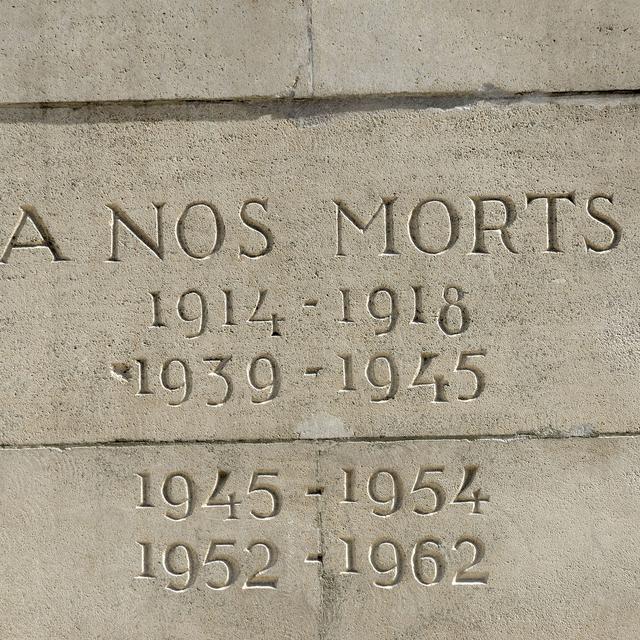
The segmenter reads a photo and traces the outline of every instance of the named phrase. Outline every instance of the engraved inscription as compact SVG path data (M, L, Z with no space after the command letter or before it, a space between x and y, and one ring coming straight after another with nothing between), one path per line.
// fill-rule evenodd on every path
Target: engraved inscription
M385 518L391 516L399 511L407 500L413 505L411 511L422 516L431 516L441 511L447 503L447 494L439 481L445 473L445 467L425 467L418 469L411 491L407 492L398 473L391 469L379 469L369 475L366 481L366 496L374 505L371 510L374 515ZM474 465L464 466L462 478L456 495L452 497L450 504L463 504L468 503L472 505L471 515L479 515L483 513L481 509L482 503L489 503L489 498L480 487L472 488L476 483L478 467ZM344 481L344 498L340 504L352 504L358 502L359 498L357 471L352 468L342 469Z
M136 396L163 395L168 406L179 407L191 401L211 407L220 407L233 401L239 384L251 389L250 404L257 407L271 403L287 390L293 376L316 378L331 376L330 368L309 361L296 370L283 366L273 354L266 350L242 362L231 353L205 354L197 361L177 356L158 362L141 355L134 357L131 367L120 362L111 364L114 378L137 381ZM370 403L383 404L395 399L399 393L408 391L431 403L469 402L480 398L486 386L486 376L482 365L488 351L483 347L450 352L424 351L411 360L384 349L366 356L358 353L335 353L339 366L334 386L337 397L367 387ZM361 327L366 334L381 339L400 331L400 326L424 329L449 338L457 339L466 334L472 323L472 314L467 301L467 292L460 284L446 284L438 289L414 284L408 291L384 286L377 287L365 293L349 288L338 288L339 315L333 318L336 328ZM286 337L285 318L275 308L269 309L270 290L259 289L251 294L230 289L220 289L209 296L194 287L184 291L170 304L159 290L149 292L150 311L148 331L176 332L187 340L205 344L210 342L209 334L238 327L239 322L247 327L256 326L262 340ZM242 319L233 304L237 297L253 300L250 312ZM302 309L318 309L318 299L306 299L298 306ZM449 391L453 381L458 391L454 395ZM411 299L411 305L402 306L401 302Z
M165 588L169 591L176 593L187 591L195 585L197 580L201 579L204 585L213 591L221 591L236 585L244 589L277 589L278 579L275 569L278 559L278 549L272 542L257 540L243 549L251 558L241 555L243 550L238 548L235 540L210 540L207 548L202 553L191 544L184 542L176 542L164 546L146 542L137 542L141 550L141 572L135 577L155 580L158 576L152 568L154 553L162 554L162 568L166 576Z
M133 578L151 580L173 594L203 586L214 592L234 588L275 590L286 580L295 579L296 572L282 570L284 560L322 567L322 571L336 571L336 578L347 577L365 580L375 588L391 589L409 581L420 587L486 586L490 579L485 540L477 532L470 535L463 523L471 516L477 524L486 522L490 497L482 487L478 464L466 464L461 468L440 464L426 464L412 470L381 466L370 469L356 466L339 468L322 485L284 485L281 469L269 468L242 471L214 470L208 482L196 481L189 471L178 470L160 474L143 471L135 474L138 485L135 509L147 514L150 535L137 540L139 564ZM285 523L295 512L284 493L324 503L321 509L336 505L349 533L327 530L322 518L317 520L321 547L305 549L289 548L287 539L274 538L270 523L286 513ZM260 528L247 542L239 540L233 524L251 518ZM424 522L427 528L419 539L407 536L404 515ZM175 530L176 536L158 538L150 514L157 514ZM195 541L194 535L204 520L196 512L204 516L209 537L205 544ZM366 535L359 529L361 520L352 517L355 509L371 519ZM446 535L438 525L444 512L449 513L450 530Z
M104 259L116 269L124 262L186 259L197 265L217 257L214 282L186 281L177 289L150 286L145 295L146 316L130 319L139 328L141 341L130 353L119 351L108 363L112 379L123 383L116 393L129 393L145 402L158 399L169 408L221 408L241 404L259 412L300 392L302 380L312 399L326 399L347 409L356 397L386 411L401 399L448 412L486 407L485 395L501 393L500 386L493 386L492 373L496 367L506 376L494 338L490 347L479 328L500 320L479 312L478 303L485 293L481 282L465 283L450 264L432 279L405 272L393 280L361 283L342 275L317 288L300 291L275 285L270 265L268 279L260 271L251 275L251 284L237 282L224 271L230 256L252 262L287 251L287 244L277 242L283 219L266 197L249 196L232 206L197 197L183 205L159 201L145 207L108 203L108 256ZM367 261L398 260L412 248L420 258L444 256L465 243L465 260L512 259L522 253L522 220L525 213L540 227L542 239L536 252L560 257L572 247L565 219L570 219L585 255L593 257L618 249L624 235L617 219L615 195L598 191L586 196L569 189L508 194L431 195L401 206L399 195L378 197L376 206L367 213L360 204L333 197L322 218L335 247L325 247L335 265L353 264L354 272L366 274ZM26 204L5 247L0 264L13 263L13 249L45 249L54 262L73 261L73 254L56 239L44 214ZM300 340L312 323L315 330L323 326L321 343L300 349ZM252 351L234 349L250 340ZM291 340L298 340L295 354L289 352Z
M439 538L423 538L407 549L392 539L381 539L367 545L366 551L367 567L372 573L370 580L375 587L389 589L398 586L405 578L413 578L419 585L428 587L436 585L442 582L447 572L451 574L450 584L455 586L462 585L486 585L488 581L488 573L480 568L471 571L483 562L485 555L485 546L479 539L461 538L453 543L451 549L458 554L459 558L448 558L446 543ZM341 575L360 574L365 571L360 556L364 555L355 539L349 538L339 538L345 547L344 569ZM463 557L464 544L473 548L473 559L468 563Z

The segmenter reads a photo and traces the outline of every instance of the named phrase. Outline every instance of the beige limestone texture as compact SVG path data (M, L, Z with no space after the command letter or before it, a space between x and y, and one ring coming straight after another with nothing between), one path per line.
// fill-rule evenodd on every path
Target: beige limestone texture
M451 1L425 0L313 0L313 62L314 92L318 95L395 93L498 93L588 91L618 89L637 89L639 85L637 58L640 19L636 4L628 1L572 0L559 4L548 0L537 2L514 2L510 0Z
M611 93L638 91L639 12L632 2L574 1L562 3L306 0L0 2L0 592L0 638L15 640L211 639L335 640L586 639L635 638L639 624L637 540L640 447L637 416L640 295L636 273L640 259L639 98Z
M0 6L0 102L67 102L113 100L162 100L200 98L219 99L272 96L304 95L308 87L308 61L307 10L300 0L223 0L184 3L165 0L148 0L133 3L120 0L65 0L61 2L32 2L20 0L2 0Z
M559 4L548 1L527 3L498 0L439 2L435 0L223 0L191 3L148 0L143 2L68 0L61 2L30 2L23 0L0 1L0 101L7 103L256 98L289 96L412 93L473 93L635 90L640 84L638 65L639 19L635 4L629 1L573 0Z
M639 624L637 539L639 443L636 437L453 442L184 445L15 450L0 451L2 580L1 637L58 640L125 638L287 638L454 639L471 636L478 639L547 638L551 640L632 638ZM188 544L193 554L193 582L181 592L186 576L171 577L163 567L162 554L173 544ZM377 504L366 494L369 477L383 470L397 474L399 504ZM190 478L191 510L184 520L185 506L170 506L162 497L162 481L175 472ZM278 551L274 566L261 577L278 578L275 588L242 588L245 581L265 562L264 547L245 551L254 542L267 542ZM227 520L227 507L205 508L219 469L230 473L218 501L234 493L237 520ZM477 473L464 497L478 491L481 514L472 514L472 504L455 502L465 467L477 465ZM253 486L269 486L280 498L280 513L263 521L249 514L269 515L273 503L268 492L247 492L254 472L279 473ZM443 494L440 511L430 516L415 513L435 508L431 489L412 491L419 468L442 469L421 478ZM213 590L227 580L222 562L205 563L211 541L235 543L233 547L217 548L209 559L228 558L238 571L228 589ZM184 479L168 480L167 499L176 505L184 499ZM473 558L473 548L463 538L484 546L484 559L468 573L458 574ZM374 480L373 495L384 501L392 494L388 475ZM185 570L184 548L169 553L168 566L176 573ZM140 541L152 544L153 555L143 579ZM436 584L424 585L435 578L433 563L419 552L432 551L444 569ZM353 472L352 502L344 503L344 468ZM140 508L140 472L148 476L147 508ZM346 573L345 542L352 539L355 550L350 573ZM381 572L394 565L390 541L400 550L400 571ZM436 539L440 544L420 547L414 570L412 553L417 541ZM369 561L369 548L381 546ZM472 579L475 584L460 584L461 578Z
M365 109L349 102L325 112L323 105L184 106L144 108L17 109L3 111L0 135L3 170L0 180L0 242L5 263L0 264L3 381L0 438L4 444L145 441L442 436L524 433L578 435L637 432L638 315L640 303L635 266L640 258L638 171L639 106L635 98L610 100L488 104L447 109L429 108L416 101ZM409 218L416 205L428 198L444 198L460 220L459 239L445 252L430 256L409 239ZM509 230L510 251L497 231L484 234L487 254L474 253L474 197L483 196L511 201L516 217ZM381 205L381 198L392 201L395 255L386 255L382 212L363 234L342 216L342 255L336 256L337 200L365 222ZM413 232L422 248L443 246L450 230L443 204L420 209ZM446 306L442 294L452 286L462 292L469 323L460 335L446 335L437 319ZM151 250L116 221L118 262L111 261L113 209L126 212L151 244L155 241L155 202L165 247ZM557 252L550 252L545 202L526 198L545 193L575 194L557 205ZM43 242L25 214L30 213L57 244L58 262L48 248L11 248L11 243ZM368 311L367 296L383 286L396 298L397 320L392 330L372 316L386 314L390 294L380 293ZM479 397L472 371L455 371L462 353L484 354L465 359L485 378ZM504 205L487 203L485 226L504 224ZM349 290L351 323L344 323L340 290ZM446 312L450 331L462 327L456 307ZM198 202L213 205L226 232L217 236L210 209ZM413 287L422 287L422 305L417 324ZM208 315L199 336L200 297L205 300ZM152 292L159 297L160 314L152 327ZM224 290L232 293L233 315L226 317ZM389 365L397 374L393 390L385 388ZM248 320L275 316L285 319L276 325ZM439 376L443 394L434 394L434 376ZM437 354L416 380L430 354ZM186 377L190 394L179 388Z

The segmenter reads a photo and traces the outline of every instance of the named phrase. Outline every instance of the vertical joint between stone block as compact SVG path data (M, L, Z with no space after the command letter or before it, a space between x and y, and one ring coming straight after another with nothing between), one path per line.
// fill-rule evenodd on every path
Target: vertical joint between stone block
M307 80L308 91L310 95L314 95L314 46L313 23L313 0L304 0L306 11L306 15L307 19L306 23L307 29L307 65L308 69Z

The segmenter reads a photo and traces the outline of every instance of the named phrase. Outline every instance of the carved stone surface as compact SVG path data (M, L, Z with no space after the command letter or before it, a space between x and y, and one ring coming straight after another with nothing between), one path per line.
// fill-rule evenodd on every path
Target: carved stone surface
M427 632L445 640L468 636L506 640L514 637L591 638L632 637L640 621L637 605L638 563L634 556L638 518L637 481L640 452L636 438L589 439L325 444L285 444L106 447L57 450L3 451L0 469L2 521L0 542L3 553L3 637L60 640L119 637L260 638L421 638ZM229 474L214 498L210 499L220 469ZM267 563L266 544L270 546L273 567L253 578ZM207 502L228 503L233 496L232 521L228 506L204 507ZM223 560L232 567L229 579ZM472 479L461 493L463 479Z
M640 456L639 422L640 106L640 12L630 0L543 2L394 0L41 1L0 3L0 640L249 640L461 640L605 640L637 637L640 625L638 544Z
M639 261L637 172L638 104L634 98L607 103L477 105L472 109L423 109L416 103L364 112L351 107L335 113L291 106L280 109L198 106L5 112L0 134L4 170L0 180L3 303L1 355L7 371L0 438L8 444L127 440L240 439L537 433L578 435L636 430L639 389L630 358L638 339L635 327L640 301L633 264ZM548 204L542 195L565 195ZM52 246L20 248L27 243Z

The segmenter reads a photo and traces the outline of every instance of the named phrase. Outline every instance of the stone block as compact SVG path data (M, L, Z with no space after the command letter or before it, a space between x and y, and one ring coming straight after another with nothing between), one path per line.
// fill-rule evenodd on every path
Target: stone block
M459 442L413 441L394 443L181 445L14 450L0 451L3 569L3 608L0 625L4 637L61 640L143 637L149 640L186 636L193 639L224 638L422 638L426 635L443 640L472 636L479 639L508 640L515 637L590 638L632 637L640 622L637 600L639 566L633 553L640 510L636 492L640 454L636 437Z
M636 431L639 295L635 273L640 249L635 178L640 168L635 148L640 132L636 99L483 105L473 108L423 108L415 103L363 111L352 105L334 114L320 106L199 106L5 111L0 133L4 170L0 179L1 358L7 373L3 383L0 440L6 444L145 441L441 436L474 436L521 433L582 435Z
M318 95L400 93L465 93L494 95L502 93L634 90L640 85L637 64L640 20L636 6L630 2L603 2L599 0L571 0L561 5L548 1L529 3L496 0L439 2L435 0L313 0L313 63L314 92Z
M228 0L209 2L178 3L167 0L148 0L132 3L121 0L66 0L62 2L31 2L17 0L3 3L0 19L0 101L5 103L44 102L129 101L187 99L220 99L304 95L308 89L308 55L307 10L299 0L271 0L267 2Z

